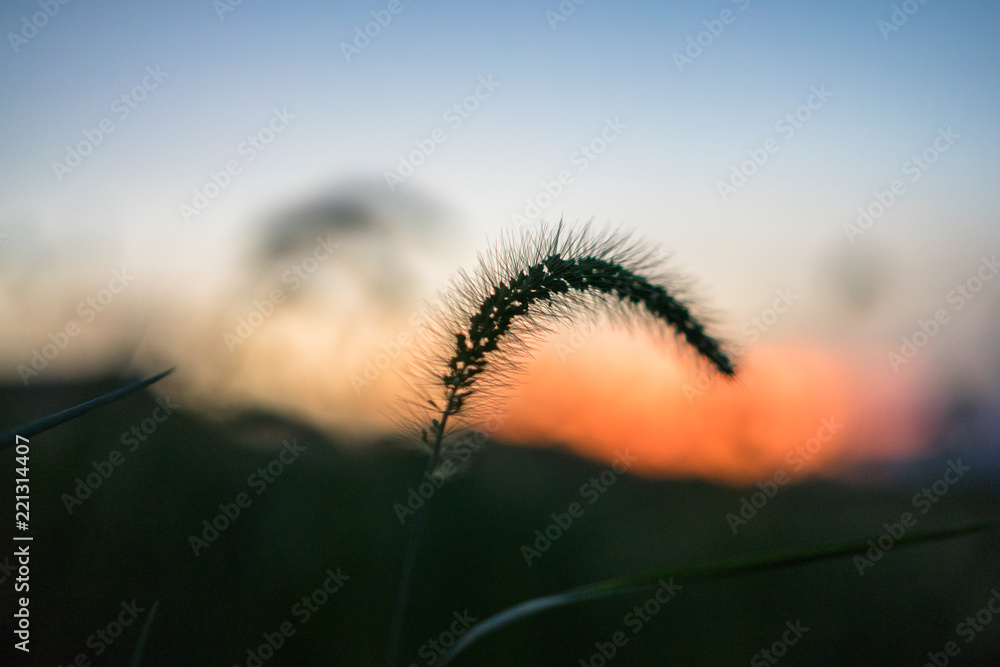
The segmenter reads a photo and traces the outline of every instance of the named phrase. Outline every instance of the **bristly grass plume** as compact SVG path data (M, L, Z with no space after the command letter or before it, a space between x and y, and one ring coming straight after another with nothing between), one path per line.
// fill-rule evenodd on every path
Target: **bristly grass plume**
M429 347L425 347L418 372L422 401L411 415L421 426L420 439L430 451L432 466L447 456L446 436L458 423L467 422L481 404L480 396L502 393L534 340L551 330L553 324L607 313L614 320L630 323L640 321L657 329L669 329L720 375L733 378L736 366L722 343L707 332L678 287L671 292L663 283L672 283L660 271L660 259L654 249L630 235L610 231L594 232L589 224L570 230L561 222L555 226L505 234L486 255L480 253L478 267L472 275L461 271L444 298L445 306L433 321Z
M420 440L430 453L426 471L431 474L440 462L448 460L447 436L455 427L471 420L482 397L504 392L533 340L550 331L557 322L609 314L611 319L631 323L639 320L657 329L672 331L722 376L734 377L736 367L721 342L708 333L678 289L669 292L663 276L657 273L660 261L654 249L630 236L609 231L593 232L589 225L567 230L561 222L554 228L545 227L503 235L487 254L480 254L478 267L472 275L460 272L432 323L428 346L418 351L417 381L423 400L411 405L411 419L420 426ZM390 631L385 666L394 667L420 531L427 514L426 508L414 523L404 559Z

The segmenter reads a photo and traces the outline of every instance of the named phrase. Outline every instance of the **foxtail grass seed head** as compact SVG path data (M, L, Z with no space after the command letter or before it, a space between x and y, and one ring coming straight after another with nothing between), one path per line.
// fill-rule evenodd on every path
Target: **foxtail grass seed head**
M653 329L669 329L715 371L729 379L736 374L735 365L722 342L708 333L706 326L696 317L680 289L667 290L665 277L657 273L660 259L654 250L631 236L610 231L594 232L589 224L569 230L561 222L553 228L543 224L536 229L505 234L486 255L480 253L478 267L471 276L462 270L442 297L445 305L432 320L428 346L420 350L421 362L417 367L418 385L424 398L410 415L422 425L420 440L431 449L433 463L447 455L446 436L452 428L472 419L483 395L502 393L534 341L552 330L552 325L607 313L612 319L630 324L638 321Z

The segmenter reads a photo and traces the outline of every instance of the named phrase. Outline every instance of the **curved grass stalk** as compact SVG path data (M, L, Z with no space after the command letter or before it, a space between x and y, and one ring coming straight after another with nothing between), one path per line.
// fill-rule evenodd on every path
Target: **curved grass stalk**
M514 623L544 611L596 599L627 594L652 588L662 579L681 578L685 584L755 573L854 555L870 548L870 539L868 539L739 558L712 563L662 569L594 583L520 603L479 622L462 635L437 664L445 667L475 642ZM914 531L896 540L895 546L910 546L922 543L945 540L1000 527L1000 520L995 519L955 527Z
M430 395L420 404L421 412L429 406L434 414L420 431L420 440L429 449L428 472L433 472L442 459L450 426L466 412L468 402L481 389L500 388L499 382L518 367L518 361L531 339L549 331L548 323L564 319L575 319L602 311L629 321L642 316L655 326L670 329L721 375L732 378L736 367L720 341L708 334L705 325L696 318L687 302L646 274L658 268L655 252L628 236L606 233L592 234L588 225L576 231L565 231L561 222L553 231L543 226L539 230L502 238L489 256L479 255L479 268L472 278L463 272L446 299L450 309L441 313L436 329L438 349L451 350L444 357L439 353L429 354L423 380L431 390L444 393L439 400ZM428 509L426 505L414 524L407 547L391 627L385 665L392 667L395 662L419 535Z

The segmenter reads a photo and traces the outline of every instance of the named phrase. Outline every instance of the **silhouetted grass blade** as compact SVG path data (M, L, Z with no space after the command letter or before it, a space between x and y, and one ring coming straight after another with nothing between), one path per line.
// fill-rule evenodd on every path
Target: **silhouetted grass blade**
M148 379L137 381L108 393L75 406L10 430L0 435L0 450L14 446L17 436L29 438L51 429L86 413L116 401L132 393L139 391L163 378L175 369L171 368Z
M739 575L756 573L819 561L840 558L864 552L869 546L868 539L745 557L711 563L670 568L593 583L566 591L526 601L483 620L468 630L442 658L438 665L444 667L475 642L517 621L547 610L600 598L626 594L650 588L661 579L678 578L685 584ZM950 539L1000 526L1000 520L995 519L955 527L914 531L896 540L896 546L907 546L934 541Z

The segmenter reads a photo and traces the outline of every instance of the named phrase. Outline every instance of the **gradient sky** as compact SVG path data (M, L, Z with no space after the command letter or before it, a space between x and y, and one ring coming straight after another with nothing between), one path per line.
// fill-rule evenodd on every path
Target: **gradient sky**
M403 11L349 64L338 48L385 3L266 3L249 0L219 18L211 2L66 5L28 43L2 50L3 212L9 226L19 218L59 227L100 226L110 211L94 216L78 209L106 205L132 225L170 224L178 204L234 154L241 140L265 125L273 107L286 108L297 117L289 131L199 221L227 214L239 218L332 180L361 173L377 176L442 123L442 112L472 92L479 76L490 75L503 84L409 181L449 201L476 230L491 231L504 224L561 169L569 168L572 152L598 134L606 118L617 117L629 127L625 134L544 213L633 225L713 271L725 266L763 278L743 249L835 243L857 207L899 175L901 163L933 141L937 128L951 126L964 138L872 235L925 248L935 244L944 223L955 241L977 244L990 236L998 142L998 8L990 2L924 6L886 41L876 23L890 18L892 4L850 3L711 3L669 9L653 3L585 3L553 30L545 14L557 3L512 3L498 7L441 3L403 3ZM775 121L805 101L812 86L825 85L834 95L739 193L722 203L715 184L774 132ZM57 183L51 163L105 116L115 120L116 130L78 170ZM114 98L141 82L145 67L158 65L169 75L129 118L119 121L109 112ZM726 8L736 19L681 73L671 58ZM38 3L6 3L0 24L14 32ZM813 258L786 253L792 271Z
M0 9L4 43L0 48L0 234L0 279L8 282L7 332L32 329L29 322L11 323L9 312L25 294L12 286L15 270L72 289L72 265L99 275L118 262L169 268L204 259L210 239L240 238L260 218L339 184L362 178L384 183L384 173L440 127L447 137L399 190L418 192L442 203L451 212L453 253L434 270L445 277L526 208L563 169L573 178L541 216L626 225L662 245L696 282L737 342L742 325L773 302L775 290L791 289L802 296L794 309L766 332L766 340L806 339L831 348L877 347L876 360L943 303L950 288L974 274L982 256L1000 251L1000 188L1000 6L992 2L718 2L681 4L586 1L558 23L559 2L461 3L401 0L399 13L348 62L341 48L389 2L269 2L248 0L220 14L222 2L180 2L69 2L34 33L23 24L44 10L39 2L7 2ZM943 367L995 373L999 356L989 334L1000 310L999 280L935 344ZM186 226L179 209L231 159L242 169L211 205ZM906 189L864 235L850 243L844 228L897 178ZM779 147L747 182L723 201L717 184L770 139ZM59 180L52 167L105 118L114 126L82 164ZM251 163L238 151L242 141L266 127L276 108L295 117ZM958 137L915 182L903 166L949 128ZM583 172L572 156L599 135L610 118L626 128ZM442 115L475 91L482 77L500 83L457 128ZM125 118L118 118L115 100L142 83L149 67L167 74ZM775 123L807 102L815 89L831 93L790 136ZM705 47L680 69L674 57L700 38ZM8 376L24 354L20 342L3 363ZM185 291L183 271L173 270L172 289ZM887 31L895 10L899 30Z

